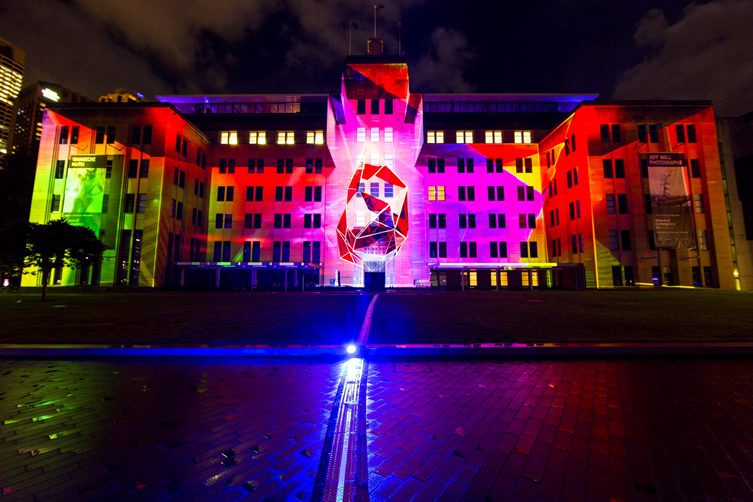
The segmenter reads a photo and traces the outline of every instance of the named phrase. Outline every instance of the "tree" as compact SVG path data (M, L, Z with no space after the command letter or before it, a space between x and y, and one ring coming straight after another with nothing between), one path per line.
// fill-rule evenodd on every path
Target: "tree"
M71 225L64 219L52 221L46 224L40 224L30 223L27 236L27 255L25 260L26 266L36 266L42 276L42 301L46 300L46 293L51 271L56 268L68 265L79 267L85 266L100 259L104 250L104 246L96 237L90 229Z

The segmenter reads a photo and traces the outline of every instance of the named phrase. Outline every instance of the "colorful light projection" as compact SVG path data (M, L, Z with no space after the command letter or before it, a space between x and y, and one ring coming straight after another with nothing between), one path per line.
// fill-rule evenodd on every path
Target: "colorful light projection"
M337 235L340 257L345 260L368 268L383 269L384 263L394 257L406 241L408 233L408 192L406 184L388 167L366 164L356 169L348 186L346 205L337 227Z
M100 230L103 199L105 192L105 156L72 156L65 187L65 195L63 207L63 212L70 223L74 225L87 227L97 234Z

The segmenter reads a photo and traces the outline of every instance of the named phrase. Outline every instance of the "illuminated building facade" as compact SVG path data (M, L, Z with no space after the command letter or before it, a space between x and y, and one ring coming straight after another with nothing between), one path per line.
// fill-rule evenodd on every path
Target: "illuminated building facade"
M0 169L5 168L6 157L10 152L10 143L14 111L14 102L21 89L24 70L25 52L4 39L0 38Z
M419 94L410 89L407 63L396 57L373 55L348 57L338 93L301 95L211 95L158 97L159 103L68 105L46 113L31 220L44 221L63 216L96 229L110 248L98 280L99 284L303 288L313 285L474 288L569 287L616 287L640 283L735 288L713 107L705 102L599 102L595 95ZM59 284L90 278L89 274L58 272ZM76 127L77 143L61 140ZM94 188L81 200L90 179Z

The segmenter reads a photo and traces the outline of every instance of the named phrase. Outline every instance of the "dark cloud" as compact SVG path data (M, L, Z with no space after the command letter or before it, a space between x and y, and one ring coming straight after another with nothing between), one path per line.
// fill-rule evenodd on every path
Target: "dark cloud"
M473 85L466 81L464 74L464 70L467 65L474 57L466 38L462 33L443 27L438 27L432 33L432 47L427 55L419 59L417 64L413 68L411 72L411 88L429 92L468 92L473 90Z
M637 44L648 51L648 58L625 72L618 83L614 93L617 98L679 99L712 99L720 115L739 115L753 110L753 0L717 0L704 4L692 4L686 8L678 21L674 23L668 23L662 12L656 9L650 10L638 25L634 38Z

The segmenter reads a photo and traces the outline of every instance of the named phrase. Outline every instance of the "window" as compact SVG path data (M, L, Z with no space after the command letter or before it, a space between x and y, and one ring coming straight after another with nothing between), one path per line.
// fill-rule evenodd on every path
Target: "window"
M227 202L233 201L234 195L234 186L218 186L217 197L217 201L229 201Z
M476 214L459 214L459 228L472 228L470 229L476 228Z
M518 186L517 189L517 200L520 201L525 201L525 187L521 186Z
M116 127L112 126L108 126L107 129L107 138L106 140L107 144L112 144L115 142L116 136Z
M638 124L638 141L642 143L658 143L658 124Z
M145 210L146 204L146 193L139 193L137 196L136 213L143 214ZM182 212L183 206L182 202L179 202L178 214L177 219L182 219Z
M624 159L614 159L614 164L615 178L619 179L623 179L625 176Z
M576 151L576 136L573 134L570 139L572 153Z
M477 257L477 242L460 242L459 250L459 254L461 258L473 258Z
M295 144L295 138L294 131L278 131L277 136L277 145L291 145Z
M372 99L371 102L370 113L373 114L379 114L379 99Z
M306 144L313 144L320 145L324 144L324 134L323 130L309 130L306 134Z
M238 143L238 138L237 131L220 131L220 144L237 145Z
M365 99L360 99L358 100L357 101L357 114L361 115L366 113L366 104Z
M524 241L520 241L520 257L523 258L528 258L529 256L529 249L528 242Z
M704 229L697 232L698 236L698 245L700 249L701 250L706 251L709 249L708 244L708 230ZM707 279L707 283L709 282Z
M385 183L384 188L384 198L392 198L394 195L394 188L392 184L390 183Z
M65 160L57 160L56 163L54 177L56 179L60 179L64 178L65 170Z
M377 127L372 127L370 130L370 142L373 143L378 143L380 138L380 129Z
M600 135L602 143L621 143L621 129L620 124L600 124Z
M175 151L178 153L180 153L181 152L182 138L180 135L176 135Z
M357 135L356 139L358 143L362 143L365 142L366 133L365 132L365 127L358 127L357 130Z
M255 158L248 158L248 173L252 174L255 173L263 174L264 162L263 158L253 159Z
M691 177L694 178L699 178L701 177L700 168L700 163L699 159L690 159Z
M473 131L469 130L460 130L456 132L456 143L473 143Z
M322 191L322 186L311 187L313 186L306 186L304 190L305 195L304 197L305 201L309 202L314 201L321 201ZM291 187L285 187L288 188L293 188Z
M613 164L611 159L603 159L603 174L604 178L614 178Z
M432 144L440 144L444 143L444 131L427 131L427 143Z
M61 195L57 194L53 194L52 196L51 203L51 207L50 211L52 212L56 212L60 210Z
M321 228L321 214L317 213L311 214L304 214L304 228Z
M392 143L394 140L394 131L392 127L386 127L384 133L384 141L387 143Z
M687 127L687 141L690 143L697 143L696 126L693 124L688 124Z
M515 159L516 167L516 173L523 173L524 169L523 164L523 159L521 158L517 158Z
M145 125L143 126L142 137L142 144L146 145L152 143L152 126L150 125Z
M68 144L69 127L67 126L62 126L60 130L59 144Z
M627 195L625 194L617 194L617 200L618 210L620 214L627 214L628 212L628 204Z
M567 171L566 176L567 174L567 187L570 188L573 186L572 177L572 171Z
M475 201L475 186L458 186L458 200L463 201Z
M578 185L579 182L578 171L577 167L576 167L572 170L573 174L573 185Z
M134 212L135 204L135 194L133 193L127 193L125 199L124 208L123 212L126 213L132 213Z
M616 210L615 197L615 195L610 193L611 194L606 194L605 198L607 211L608 214L615 214ZM573 219L572 216L572 206L571 209L571 219Z
M393 112L393 100L390 98L385 98L384 103L384 114L392 114Z
M445 186L428 186L428 201L445 201Z
M514 133L514 143L532 143L532 135L530 130L515 130Z
M485 139L485 143L489 144L493 143L494 144L499 144L503 142L502 140L503 138L501 130L487 130L484 135Z
M474 162L473 158L458 158L457 161L458 173L466 173L472 174L474 171Z
M105 139L105 127L101 126L97 127L96 126L95 135L95 143L98 144L103 144Z
M109 194L103 194L102 207L102 213L105 214L108 212L109 208Z
M619 249L619 238L618 231L615 229L609 229L609 249L613 251L618 251Z
M621 239L622 249L627 251L631 250L630 230L621 230L620 233ZM580 250L582 253L582 242L580 244ZM582 234L579 234L581 239L582 240Z
M702 193L698 193L693 195L693 204L695 212L696 213L704 213L704 198Z
M150 164L150 160L148 159L142 159L140 164L139 173L139 178L148 178L149 168Z
M266 135L266 131L249 131L249 144L264 145L267 143Z
M263 201L263 187L261 186L253 187L255 186L246 186L246 201Z

